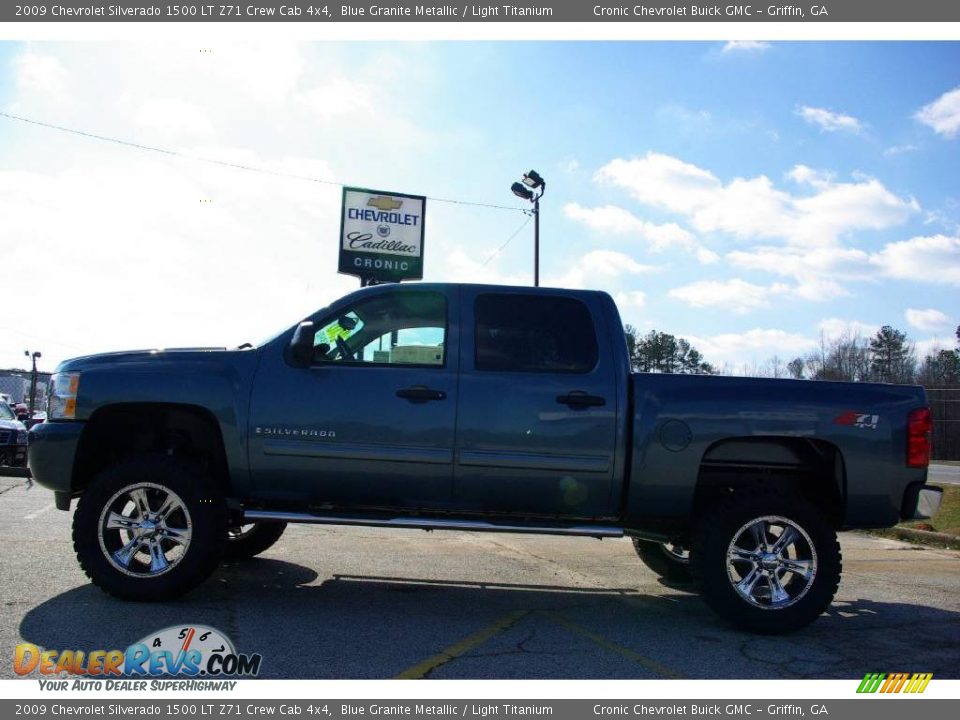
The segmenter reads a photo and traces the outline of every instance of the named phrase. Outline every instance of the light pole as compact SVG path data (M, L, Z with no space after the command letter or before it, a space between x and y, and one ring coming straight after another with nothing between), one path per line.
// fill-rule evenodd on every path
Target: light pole
M531 170L523 176L522 182L514 182L511 189L516 196L529 201L535 206L533 210L535 225L534 287L539 287L539 201L545 191L545 181L535 170ZM538 188L540 193L534 193Z
M38 351L32 352L32 353L28 350L23 354L32 359L32 369L29 402L30 419L32 419L34 415L37 384L37 359L42 357L42 353Z

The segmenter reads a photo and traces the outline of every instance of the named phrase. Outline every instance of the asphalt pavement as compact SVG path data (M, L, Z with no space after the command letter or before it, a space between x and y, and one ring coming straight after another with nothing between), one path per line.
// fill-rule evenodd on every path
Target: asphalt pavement
M121 649L152 632L174 625L198 623L216 627L231 637L240 652L263 654L262 676L277 678L835 678L858 679L868 672L932 672L938 678L960 678L960 553L914 546L858 533L843 533L844 575L834 606L812 626L786 637L757 637L728 628L687 588L665 584L639 562L628 541L476 533L291 526L278 544L257 560L222 565L212 578L181 600L161 605L113 600L88 583L76 563L70 540L70 514L54 509L50 492L0 477L0 677L13 677L13 648L24 641L51 649Z

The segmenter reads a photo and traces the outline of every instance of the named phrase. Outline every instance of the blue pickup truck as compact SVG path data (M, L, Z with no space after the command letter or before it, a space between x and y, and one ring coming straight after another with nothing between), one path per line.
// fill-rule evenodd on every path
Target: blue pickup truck
M839 529L891 526L902 519L932 515L941 495L926 484L931 424L923 390L919 387L632 373L622 322L612 298L604 292L453 284L395 284L366 288L343 298L257 347L109 353L65 361L50 380L48 421L30 430L29 460L36 482L54 491L57 508L67 511L78 497L72 533L79 562L92 581L108 593L128 599L159 600L181 595L206 579L223 557L248 558L273 545L290 522L631 538L642 561L665 577L691 583L718 614L739 627L762 633L788 632L808 624L829 606L840 581L841 556L836 534Z

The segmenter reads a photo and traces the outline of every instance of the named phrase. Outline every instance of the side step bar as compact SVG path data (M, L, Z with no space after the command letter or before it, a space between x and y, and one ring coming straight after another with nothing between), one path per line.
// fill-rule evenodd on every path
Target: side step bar
M618 538L624 535L623 529L618 527L583 525L564 526L560 525L521 525L501 524L485 521L443 519L408 516L385 518L354 516L329 516L280 511L246 510L242 513L244 523L263 521L278 521L296 523L344 525L431 530L456 530L579 536L602 538Z

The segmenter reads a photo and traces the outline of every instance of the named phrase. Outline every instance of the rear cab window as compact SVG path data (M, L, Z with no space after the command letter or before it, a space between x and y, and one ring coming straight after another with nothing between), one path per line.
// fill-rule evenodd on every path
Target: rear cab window
M567 297L488 293L477 296L474 309L475 345L475 366L478 371L576 373L589 373L598 363L598 345L593 321L589 309L579 300Z

